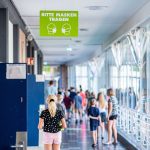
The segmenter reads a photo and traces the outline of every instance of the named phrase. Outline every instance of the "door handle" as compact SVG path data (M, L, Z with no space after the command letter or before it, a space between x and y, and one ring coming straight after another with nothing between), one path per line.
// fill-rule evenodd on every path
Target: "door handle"
M23 148L25 146L23 145L12 145L11 148Z
M20 100L22 104L23 102L23 97L20 97Z
M21 141L19 143L15 145L12 145L9 147L14 148L23 148L24 150L24 143L25 142Z

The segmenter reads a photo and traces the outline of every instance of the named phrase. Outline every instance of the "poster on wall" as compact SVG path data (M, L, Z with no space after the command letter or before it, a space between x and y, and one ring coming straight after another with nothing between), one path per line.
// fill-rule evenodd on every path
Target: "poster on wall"
M36 82L44 82L45 81L44 76L45 75L36 75Z
M40 36L49 36L66 37L77 37L78 35L78 11L53 11L41 10L40 13Z
M6 79L26 79L26 64L7 64L6 69Z

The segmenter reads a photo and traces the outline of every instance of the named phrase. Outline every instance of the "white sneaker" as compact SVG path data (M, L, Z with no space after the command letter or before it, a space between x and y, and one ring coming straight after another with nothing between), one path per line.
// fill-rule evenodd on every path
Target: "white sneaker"
M104 143L104 145L111 145L113 143L111 142L108 142Z

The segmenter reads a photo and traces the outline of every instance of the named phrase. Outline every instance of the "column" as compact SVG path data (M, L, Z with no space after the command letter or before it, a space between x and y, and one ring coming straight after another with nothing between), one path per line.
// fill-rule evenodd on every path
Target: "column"
M61 72L62 70L61 74L62 78L61 76L62 80L62 88L67 89L68 87L68 67L65 65L61 65Z
M43 55L41 51L38 51L38 62L37 60L38 66L38 74L42 74L43 68Z
M13 57L14 63L18 63L19 61L19 29L18 25L13 25Z
M7 62L7 58L8 46L8 23L9 19L8 14L8 10L5 8L0 8L0 62Z

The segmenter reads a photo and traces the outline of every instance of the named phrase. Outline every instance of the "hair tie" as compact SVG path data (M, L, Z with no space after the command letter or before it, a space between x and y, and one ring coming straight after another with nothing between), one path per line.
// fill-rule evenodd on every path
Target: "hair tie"
M54 102L54 99L51 99L50 102Z

